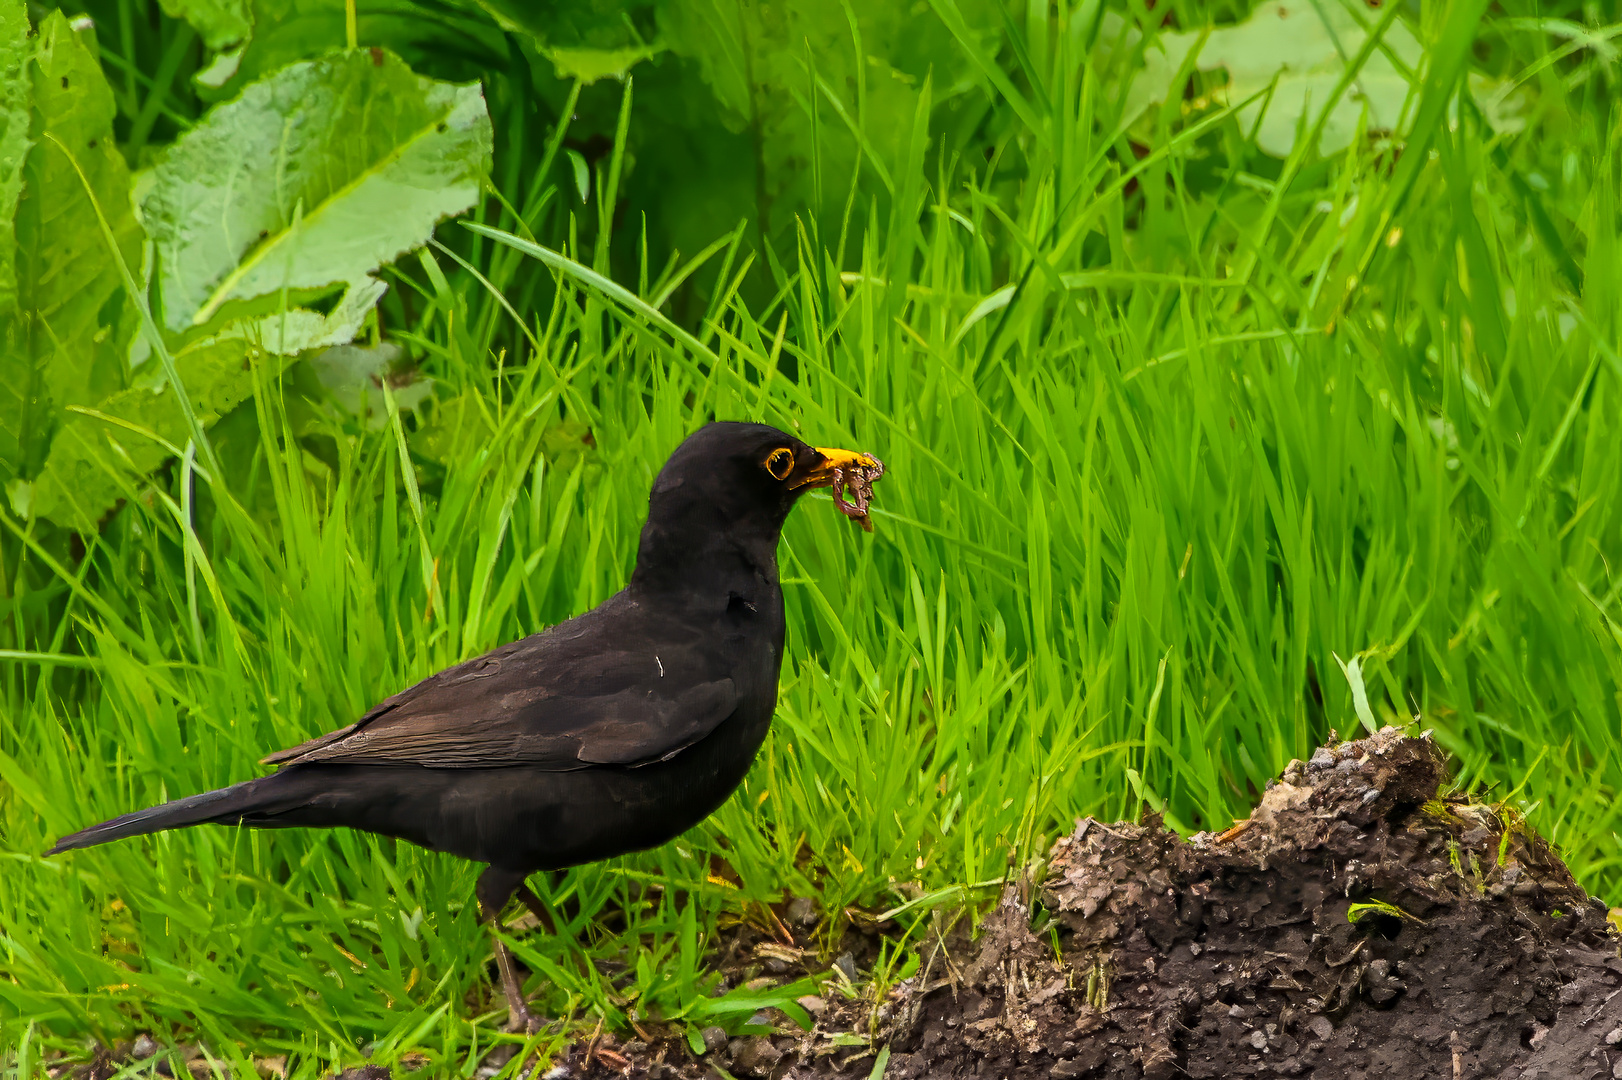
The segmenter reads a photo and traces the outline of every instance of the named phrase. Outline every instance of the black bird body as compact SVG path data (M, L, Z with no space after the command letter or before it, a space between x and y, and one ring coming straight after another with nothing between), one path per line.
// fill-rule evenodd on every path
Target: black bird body
M267 760L296 755L274 775L121 817L63 840L57 851L189 824L225 822L265 828L350 826L522 873L561 868L660 845L709 816L741 782L769 728L779 671L783 630L780 597L755 602L756 611L722 606L708 627L683 626L636 609L644 607L627 589L584 615L439 673L381 704L355 724ZM621 622L633 618L643 628L633 651L617 646ZM458 730L462 719L477 720L476 729Z
M51 853L171 828L212 822L260 827L353 827L489 864L478 897L492 918L531 872L568 867L662 844L706 818L742 782L769 728L775 704L784 637L784 615L775 554L782 524L800 494L809 487L847 483L843 468L876 476L883 467L867 455L817 449L763 424L711 424L682 443L655 480L632 579L626 588L589 612L436 674L378 704L355 723L264 759L282 767L272 775L115 818L61 839ZM496 952L516 1024L528 1018L499 940Z

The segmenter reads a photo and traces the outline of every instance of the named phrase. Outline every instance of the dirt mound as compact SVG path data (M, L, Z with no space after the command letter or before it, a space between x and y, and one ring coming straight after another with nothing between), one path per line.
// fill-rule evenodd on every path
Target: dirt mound
M938 921L926 936L918 975L883 989L859 976L859 956L877 953L877 928L839 962L825 997L800 999L816 1022L808 1033L779 1016L778 1034L729 1039L719 1027L704 1031L705 1053L692 1055L683 1032L655 1027L629 1043L600 1032L552 1061L548 1077L698 1080L723 1076L805 1080L836 1077L1151 1080L1266 1077L1549 1080L1622 1078L1622 956L1603 903L1586 895L1554 852L1512 810L1438 795L1445 768L1433 742L1388 729L1372 737L1320 748L1308 763L1292 762L1246 822L1184 841L1152 818L1139 826L1086 821L1054 845L1042 883L1009 887L973 938ZM745 928L735 930L719 963L735 982L802 973L806 957ZM73 1075L90 1080L157 1049L148 1039L78 1066ZM510 1043L491 1053L474 1075L495 1076L518 1048ZM802 927L815 916L788 906L784 917Z
M881 1052L887 1077L1126 1078L1309 1076L1316 1078L1478 1078L1569 1080L1622 1076L1622 960L1602 902L1585 895L1556 854L1510 810L1437 795L1444 764L1432 742L1389 729L1367 739L1321 748L1308 763L1293 762L1246 823L1184 842L1152 819L1141 825L1103 825L1088 819L1055 846L1046 880L1033 897L1010 887L965 953L931 968L944 979L903 981L877 1001L831 997L813 1032L711 1042L711 1051L695 1061L680 1044L603 1043L575 1048L556 1064L573 1076L700 1077L717 1073L794 1078L868 1076Z

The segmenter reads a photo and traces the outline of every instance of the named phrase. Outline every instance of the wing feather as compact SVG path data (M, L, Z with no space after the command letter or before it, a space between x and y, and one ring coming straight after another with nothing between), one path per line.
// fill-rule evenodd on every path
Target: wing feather
M561 771L604 765L632 766L665 760L708 735L736 710L739 696L732 678L702 678L718 669L714 656L699 647L665 647L663 658L651 652L572 650L562 655L546 635L538 635L448 669L381 702L353 724L266 757L264 763L286 765L319 763L409 764L439 768L473 768L523 765Z

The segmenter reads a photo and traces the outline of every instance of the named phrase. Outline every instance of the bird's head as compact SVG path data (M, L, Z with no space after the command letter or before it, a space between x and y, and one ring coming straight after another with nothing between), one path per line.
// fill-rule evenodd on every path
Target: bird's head
M639 577L651 556L668 563L688 552L728 547L774 551L784 521L801 495L817 487L833 487L837 508L870 531L867 512L872 482L881 476L885 466L870 454L814 446L766 424L714 421L692 434L673 452L654 481L638 559Z

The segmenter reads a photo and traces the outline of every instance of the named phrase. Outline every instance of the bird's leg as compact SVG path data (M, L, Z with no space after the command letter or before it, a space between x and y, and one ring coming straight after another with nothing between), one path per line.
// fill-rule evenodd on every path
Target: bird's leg
M528 1009L510 952L497 936L497 929L492 921L492 944L509 1010L509 1020L505 1030L530 1034L538 1032L542 1025L542 1020Z
M475 890L482 918L490 924L493 949L509 1011L507 1030L533 1034L541 1028L541 1019L528 1010L510 951L499 938L499 918L501 911L517 889L523 887L523 874L491 866L481 875Z
M516 887L515 891L518 898L546 929L547 933L556 936L558 932L556 922L549 910L539 897L526 883L521 881Z

